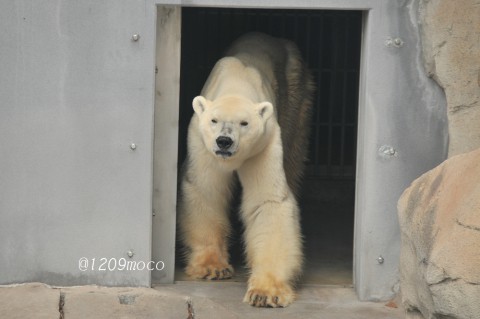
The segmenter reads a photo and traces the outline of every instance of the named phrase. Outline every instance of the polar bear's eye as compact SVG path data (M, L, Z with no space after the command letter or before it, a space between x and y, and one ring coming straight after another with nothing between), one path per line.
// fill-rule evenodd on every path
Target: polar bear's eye
M239 124L242 126L248 126L248 122L244 121L243 121Z
M216 119L212 119L211 122L215 124L217 123L217 120Z

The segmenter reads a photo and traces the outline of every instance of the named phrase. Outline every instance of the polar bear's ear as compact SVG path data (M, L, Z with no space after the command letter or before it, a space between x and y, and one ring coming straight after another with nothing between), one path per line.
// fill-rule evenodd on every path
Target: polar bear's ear
M257 105L257 109L259 113L260 116L265 120L266 120L271 117L274 111L273 106L270 102L262 102L258 104Z
M202 96L198 96L194 98L192 104L194 111L199 115L200 115L209 107L210 103L211 102Z

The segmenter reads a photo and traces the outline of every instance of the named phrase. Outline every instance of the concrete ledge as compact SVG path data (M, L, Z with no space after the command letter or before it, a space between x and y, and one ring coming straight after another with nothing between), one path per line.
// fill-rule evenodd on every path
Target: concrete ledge
M44 319L59 318L59 311L60 289L54 289L46 285L39 283L31 283L29 284L23 284L0 287L0 318L18 319L33 318Z
M61 290L65 297L64 309L65 319L102 318L182 318L187 317L187 310L186 297L182 295L170 292L166 293L146 288L111 288L92 286L83 286L85 287L63 288Z
M90 286L55 288L39 283L33 283L0 287L0 318L24 318L97 319L117 318L124 319L182 318L191 319L214 318L230 319L237 318L293 319L298 318L314 318L345 319L349 318L364 319L403 319L404 311L393 302L388 305L384 303L359 302L352 288L305 285L300 289L299 299L289 307L276 309L254 308L241 301L246 288L246 283L222 282L199 282L191 281L158 286L153 289L147 288L113 288Z

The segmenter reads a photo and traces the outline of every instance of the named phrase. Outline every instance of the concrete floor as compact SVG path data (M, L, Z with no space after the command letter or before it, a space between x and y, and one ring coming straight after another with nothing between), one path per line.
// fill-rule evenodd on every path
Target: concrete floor
M281 319L307 318L338 319L342 318L369 319L393 319L404 318L404 309L392 307L398 305L399 301L377 303L371 302L359 302L352 287L311 285L304 285L300 288L298 300L288 307L279 309L263 308L255 308L241 302L246 289L246 283L232 282L189 282L178 282L174 285L157 287L154 289L169 290L191 296L194 310L196 308L195 299L200 298L198 302L202 303L202 300L207 299L223 309L228 318L244 318ZM200 310L198 318L202 318Z
M38 319L56 318L65 319L156 319L160 318L213 319L247 318L278 319L286 318L359 319L399 319L405 317L402 309L393 307L399 302L383 303L359 302L352 288L347 288L328 286L305 285L300 288L298 301L286 308L255 308L241 302L246 287L246 283L228 282L194 282L190 281L150 288L111 288L92 286L70 287L52 287L39 283L33 283L0 287L0 318L13 319L33 318Z
M354 180L328 180L306 179L300 202L301 210L302 231L304 239L305 268L303 274L303 282L312 283L326 285L353 285L353 236L355 189Z

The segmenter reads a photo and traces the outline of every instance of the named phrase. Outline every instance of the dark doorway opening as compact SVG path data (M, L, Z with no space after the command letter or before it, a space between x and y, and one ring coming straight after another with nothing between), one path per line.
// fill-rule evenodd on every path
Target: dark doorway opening
M305 269L303 281L310 283L345 285L352 285L356 147L360 56L362 28L362 11L356 11L209 8L182 8L182 39L179 141L179 168L185 159L187 130L192 113L191 101L200 91L213 66L230 44L242 34L253 31L259 31L278 37L290 39L296 43L313 74L317 88L314 103L310 141L309 159L300 200L305 252ZM242 227L238 220L237 212L233 208L232 217L235 232L232 237L231 260L239 275L233 280L243 280L243 254L241 240ZM186 279L181 269L182 265L181 259L177 253L177 265L176 280Z

